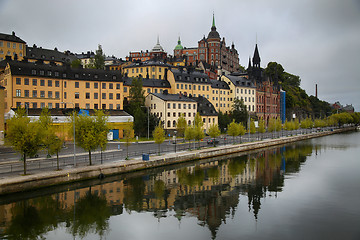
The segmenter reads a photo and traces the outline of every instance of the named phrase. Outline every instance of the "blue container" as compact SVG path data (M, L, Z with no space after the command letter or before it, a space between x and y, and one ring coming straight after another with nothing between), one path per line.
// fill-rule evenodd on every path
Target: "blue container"
M149 154L142 154L142 160L145 161L149 161Z

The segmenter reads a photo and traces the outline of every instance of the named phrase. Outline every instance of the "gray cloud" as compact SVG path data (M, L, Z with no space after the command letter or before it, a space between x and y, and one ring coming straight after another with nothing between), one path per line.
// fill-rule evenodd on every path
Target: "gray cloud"
M249 56L253 54L254 47L257 37L263 68L270 61L276 61L282 64L286 71L301 76L302 86L308 93L313 95L315 83L319 85L319 98L330 102L339 101L345 104L353 104L359 112L360 106L359 62L360 44L360 3L356 0L339 1L335 0L311 0L293 1L277 0L273 1L261 0L248 1L230 0L221 1L211 0L192 1L188 0L128 1L106 1L82 0L74 1L68 0L62 1L20 0L16 1L2 0L0 4L0 32L9 33L13 31L30 45L35 44L47 48L56 47L60 50L70 50L74 52L80 52L97 49L97 44L101 43L106 54L124 58L129 51L150 50L155 44L158 35L162 45L171 55L180 34L183 46L190 47L197 46L197 42L210 31L213 11L215 13L216 25L221 37L225 37L229 46L233 41L240 54L240 64L247 66Z

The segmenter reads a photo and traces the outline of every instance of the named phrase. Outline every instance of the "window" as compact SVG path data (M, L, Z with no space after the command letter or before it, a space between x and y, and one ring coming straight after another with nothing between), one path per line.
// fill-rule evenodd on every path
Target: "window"
M183 109L186 109L186 104L183 104Z
M67 82L65 80L64 84L64 88L68 87L67 86Z
M120 84L118 84L120 83L116 84L116 89L120 89Z
M106 99L106 93L102 93L102 99Z
M52 109L52 103L48 103L48 108L51 109Z
M94 104L94 109L98 109L98 104Z
M64 99L68 98L67 97L67 92L64 92Z
M171 109L171 104L169 102L167 105L168 109Z
M29 80L30 79L26 78L24 80L24 85L29 85Z
M106 83L102 83L102 89L106 89Z
M120 110L120 104L117 104L116 107L117 110Z
M79 88L79 82L75 82L75 88Z
M21 78L16 78L16 83L17 85L21 85Z
M173 103L173 109L176 109L176 103Z
M40 82L40 86L45 86L45 80L42 80L41 78Z
M88 82L86 82L86 88L90 88L90 83Z
M33 79L32 81L32 85L35 86L37 86L37 79Z
M60 98L60 92L56 91L55 94L55 98Z
M169 112L167 114L169 118L171 115L171 113Z
M109 109L113 109L113 104L109 104Z
M52 87L52 80L48 80L48 87Z
M53 91L48 91L48 98L52 98L53 97L52 92Z
M44 70L40 70L40 75L44 75Z
M109 99L113 99L113 93L109 93Z
M59 87L60 86L59 81L55 81L55 87Z
M106 109L106 104L102 104L102 109Z
M88 92L84 95L86 95L86 99L90 99L90 93Z
M37 108L37 103L35 102L32 103L33 107L33 108Z
M16 97L21 97L21 90L20 89L16 89Z
M37 90L33 90L32 93L32 97L35 98L37 97Z
M124 87L124 92L127 92L127 87Z
M113 83L109 83L109 89L113 89Z
M43 101L41 104L40 102L40 107L43 108L45 108L45 103Z
M120 98L120 93L117 93L116 95L116 99L119 100Z
M75 92L75 99L79 99L79 92Z
M86 107L84 108L89 109L90 109L90 104L88 103L86 103Z
M24 90L24 97L29 97L29 90Z
M98 89L98 83L96 81L94 84L94 88L97 89Z
M40 97L43 98L45 97L45 91L40 91Z
M94 99L98 99L98 93L94 93Z
M171 126L171 122L169 120L167 123L167 127L170 127Z
M173 127L176 127L176 121L174 119L173 123Z

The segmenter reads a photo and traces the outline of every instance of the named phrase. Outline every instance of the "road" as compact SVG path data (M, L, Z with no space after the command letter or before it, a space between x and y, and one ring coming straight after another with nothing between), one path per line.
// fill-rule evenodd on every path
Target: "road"
M106 149L102 154L99 150L92 152L92 164L96 165L104 163L119 161L126 161L127 155L129 159L137 158L141 158L142 154L148 154L152 155L158 153L158 145L151 141L147 142L131 143L127 148L126 143L113 142L109 142ZM23 174L23 161L21 161L21 156L9 147L0 147L0 179L3 178L17 176ZM89 165L89 154L82 149L76 146L76 156L74 162L74 151L73 144L68 142L59 154L59 168L63 169ZM48 158L46 150L43 150L38 153L39 157L27 159L27 173L32 174L45 171L52 171L57 169L57 159L55 155ZM216 145L224 145L236 143L254 141L262 139L280 137L287 135L301 134L305 130L296 130L291 132L287 131L267 133L261 135L257 134L244 135L241 138L228 136L223 135L217 138L220 142ZM198 144L202 147L211 147L207 142L211 137L206 137L200 143L192 141L190 144L182 139L177 139L176 143L172 140L166 140L161 144L160 149L161 153L170 152L181 151L185 151L191 148L198 148Z

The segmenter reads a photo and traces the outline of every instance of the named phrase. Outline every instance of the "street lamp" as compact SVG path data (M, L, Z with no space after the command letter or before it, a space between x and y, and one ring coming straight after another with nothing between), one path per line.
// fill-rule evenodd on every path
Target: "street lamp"
M177 131L176 130L174 131L175 135L175 154L176 152L176 137Z
M74 167L76 167L76 155L75 140L75 104L72 102L61 102L61 104L72 104L73 106L73 137L74 153Z

